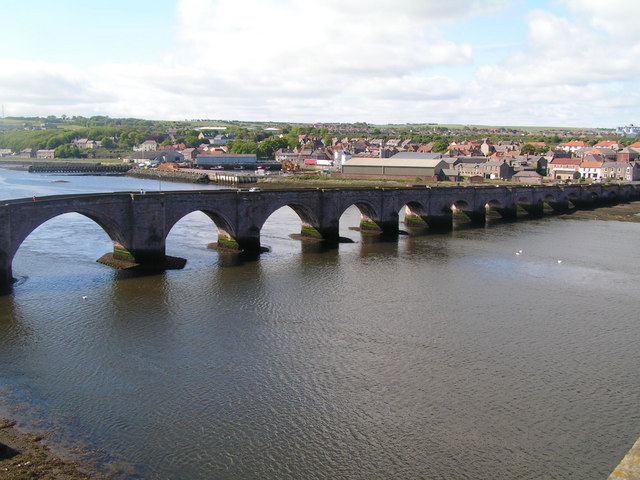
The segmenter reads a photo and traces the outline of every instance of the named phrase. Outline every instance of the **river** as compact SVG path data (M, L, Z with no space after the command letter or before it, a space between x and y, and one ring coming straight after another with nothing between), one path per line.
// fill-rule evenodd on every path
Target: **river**
M112 248L107 235L89 219L72 213L45 223L25 240L14 260L13 271L19 280L10 294L0 297L0 395L4 411L26 429L51 431L50 443L80 452L81 460L95 463L112 478L177 479L605 479L640 434L638 292L640 288L640 224L547 218L476 228L457 228L449 234L399 237L397 242L379 242L350 228L358 225L358 211L352 206L341 218L341 235L355 241L326 252L288 237L300 231L300 219L287 207L271 215L262 232L262 243L271 249L257 260L238 263L233 257L205 248L218 237L214 223L198 212L181 219L168 236L167 254L187 258L186 269L147 276L115 271L94 261ZM0 199L84 192L203 188L120 177L59 176L0 169Z

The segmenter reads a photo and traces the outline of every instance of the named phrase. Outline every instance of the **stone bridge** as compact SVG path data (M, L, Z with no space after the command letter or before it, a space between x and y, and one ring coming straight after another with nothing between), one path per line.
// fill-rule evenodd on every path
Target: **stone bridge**
M272 213L284 206L290 206L301 219L301 235L321 239L330 246L338 245L339 237L339 220L346 209L355 204L361 212L361 228L395 236L399 231L399 213L405 208L405 223L441 230L452 229L454 215L465 214L473 223L484 225L487 213L493 211L505 218L517 218L520 211L532 216L542 216L545 206L559 213L574 208L590 208L639 198L640 186L615 184L583 186L538 186L426 187L402 188L290 189L250 192L245 190L189 191L149 193L125 192L102 194L68 195L0 201L0 286L5 287L12 283L12 261L20 245L34 229L56 216L68 213L79 213L93 220L107 233L114 245L113 257L134 264L156 266L165 264L165 241L172 227L186 215L196 211L204 212L218 227L218 246L245 252L260 252L260 229Z

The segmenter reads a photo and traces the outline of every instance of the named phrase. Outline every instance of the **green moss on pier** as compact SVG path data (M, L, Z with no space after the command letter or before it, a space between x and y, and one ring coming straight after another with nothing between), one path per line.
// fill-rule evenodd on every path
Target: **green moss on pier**
M374 222L370 220L361 220L360 225L360 230L363 231L381 231L381 228Z
M133 255L128 251L124 249L114 248L113 253L113 257L116 259L128 261L133 262L135 262L135 259Z
M322 234L316 229L310 226L303 225L301 229L301 236L305 237L309 237L317 239L322 239Z
M427 227L427 224L425 220L421 217L417 215L406 215L404 221L404 222L407 226L422 227Z

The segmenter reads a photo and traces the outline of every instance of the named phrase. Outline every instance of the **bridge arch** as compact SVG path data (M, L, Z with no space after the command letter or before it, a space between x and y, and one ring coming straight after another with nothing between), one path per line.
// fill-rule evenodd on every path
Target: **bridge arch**
M268 208L260 212L255 221L252 227L254 234L260 235L267 221L277 212L284 208L288 208L295 213L301 223L300 232L300 237L309 237L319 239L324 239L325 233L313 206L300 201L285 200L285 201L272 203Z
M56 256L91 257L95 254L95 250L104 244L108 251L118 243L106 230L104 226L89 216L75 211L69 211L62 213L47 216L46 221L42 217L36 222L26 222L25 228L19 228L19 235L9 251L0 253L0 263L7 271L10 277L13 270L13 264L16 257L20 255L20 249L27 242L32 247L42 240L42 234L46 232L47 237L46 244L54 246L50 249ZM81 234L77 233L79 227Z
M428 228L428 209L421 201L411 200L404 205L400 207L398 214L404 209L404 223L408 228L419 229L423 229Z
M264 234L269 234L270 227L269 226L270 220L277 217L285 224L284 228L291 229L295 229L299 224L299 233L294 231L281 232L287 234L292 234L303 238L320 240L324 238L323 232L321 226L317 217L308 206L300 203L291 202L278 203L277 208L270 208L261 215L259 221L256 221L253 227L257 232L260 237ZM290 219L285 218L290 216Z
M189 215L199 212L208 217L214 224L218 231L218 246L226 246L233 249L237 248L236 235L233 223L229 220L228 215L221 211L213 209L209 206L199 206L199 208L187 209L178 211L166 221L164 237L163 242L166 242L168 236L176 225L176 224Z
M346 210L353 206L357 208L360 214L360 222L359 227L361 231L378 232L382 232L386 230L388 226L389 220L382 217L381 211L368 200L355 197L341 202L337 209L337 216L338 222ZM397 225L397 215L395 221Z
M288 202L288 203L271 212L264 220L260 226L260 229L269 217L277 210L283 207L288 207L292 209L297 215L300 219L303 225L307 225L311 227L315 228L319 226L319 221L317 216L309 206L299 203Z
M9 259L13 259L18 249L30 234L39 227L58 217L69 214L78 214L89 219L98 225L107 235L115 245L122 243L125 239L125 234L119 223L113 218L100 212L87 208L77 207L69 208L48 209L40 211L36 210L33 215L24 215L19 223L14 224L12 229L13 239L12 250L8 252Z

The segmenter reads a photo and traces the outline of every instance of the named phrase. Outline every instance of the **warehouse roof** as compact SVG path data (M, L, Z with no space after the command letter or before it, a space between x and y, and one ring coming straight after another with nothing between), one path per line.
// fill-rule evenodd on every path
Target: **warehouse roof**
M344 165L349 166L394 167L412 167L433 168L438 166L444 161L440 158L401 158L397 159L395 156L391 158L362 158L354 157L347 161Z

